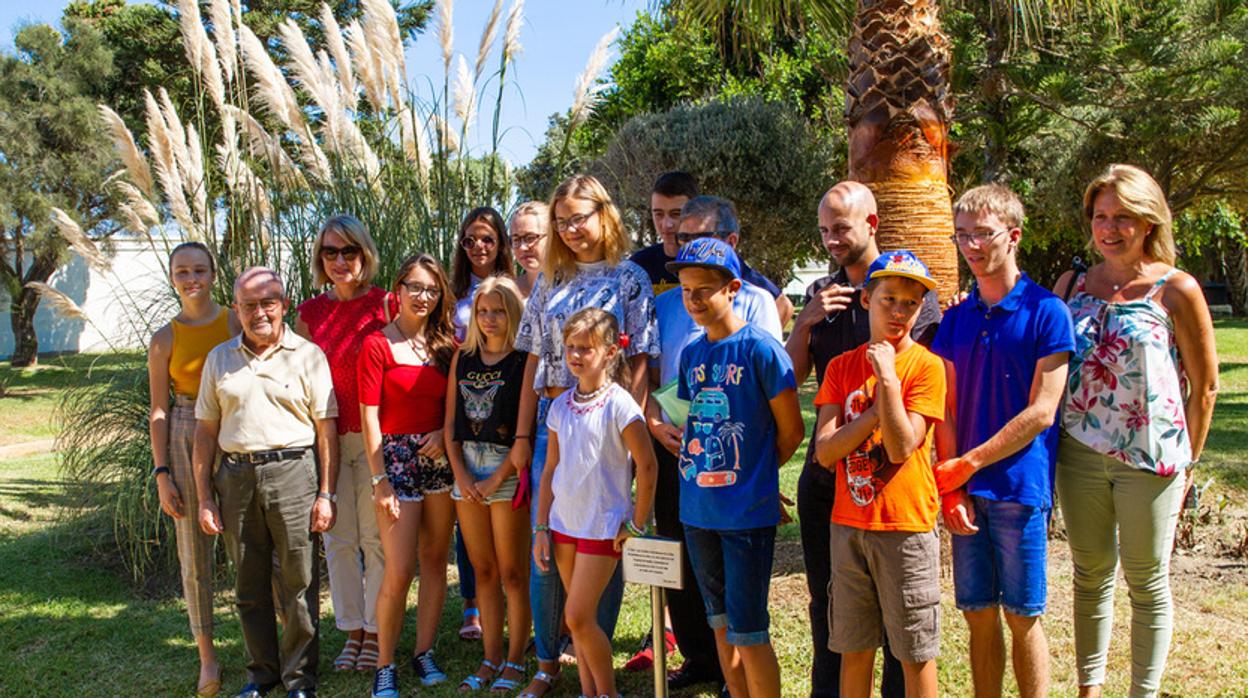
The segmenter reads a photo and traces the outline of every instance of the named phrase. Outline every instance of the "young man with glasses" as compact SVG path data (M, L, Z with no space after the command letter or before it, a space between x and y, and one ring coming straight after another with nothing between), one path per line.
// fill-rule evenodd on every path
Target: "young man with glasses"
M823 246L840 270L815 281L807 290L804 308L797 316L786 345L799 385L807 379L813 367L818 386L823 384L826 366L832 359L865 343L871 335L867 310L859 303L869 267L880 255L875 236L878 225L877 205L869 188L857 182L847 181L835 185L822 198L818 207L818 228ZM797 507L810 601L809 610L813 644L812 697L824 698L839 696L840 656L828 650L828 585L831 573L830 546L830 523L835 491L835 475L815 461L815 443L812 437L797 488ZM936 292L927 292L910 336L921 344L929 345L941 318ZM892 698L905 694L901 664L885 650L882 695Z
M946 419L937 429L938 464L934 469L946 527L951 531L956 601L968 623L974 695L1001 696L1005 656L1001 615L1012 632L1012 661L1020 697L1043 696L1048 692L1048 646L1040 620L1046 605L1047 528L1059 431L1054 422L1066 382L1068 358L1074 347L1072 320L1065 303L1019 270L1016 258L1024 212L1020 199L1005 186L991 184L968 190L954 205L955 231L953 238L976 280L967 299L947 311L931 348L946 361L950 391Z

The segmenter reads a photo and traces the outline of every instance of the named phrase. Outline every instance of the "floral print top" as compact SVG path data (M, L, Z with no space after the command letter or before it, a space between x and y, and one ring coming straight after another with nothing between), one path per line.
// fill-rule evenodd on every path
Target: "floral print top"
M657 356L660 352L655 306L651 284L647 275L638 265L625 260L612 267L606 260L593 263L577 263L577 274L556 286L552 286L543 274L538 276L532 294L527 302L515 342L515 348L539 356L539 361L533 388L539 392L548 387L567 388L577 383L564 362L562 334L564 322L577 311L587 307L596 307L615 315L622 331L630 337L624 352L627 358L641 353Z
M1168 477L1180 472L1191 463L1191 447L1185 420L1185 381L1174 338L1173 321L1154 297L1177 270L1173 269L1160 278L1142 299L1110 303L1086 293L1084 274L1077 279L1075 293L1069 302L1075 328L1075 349L1071 360L1063 413L1063 427L1074 438L1089 447L1135 468Z

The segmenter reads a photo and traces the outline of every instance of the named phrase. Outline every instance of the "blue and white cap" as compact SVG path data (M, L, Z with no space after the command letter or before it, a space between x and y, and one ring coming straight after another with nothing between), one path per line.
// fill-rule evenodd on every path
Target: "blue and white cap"
M879 257L870 265L866 279L868 283L874 279L892 276L910 279L920 283L929 290L935 288L936 284L927 267L918 257L908 250L895 250L881 253Z
M675 260L666 264L666 269L674 274L687 267L698 267L719 269L726 272L736 279L741 279L741 269L739 259L731 245L720 239L712 237L704 237L692 241L682 247Z

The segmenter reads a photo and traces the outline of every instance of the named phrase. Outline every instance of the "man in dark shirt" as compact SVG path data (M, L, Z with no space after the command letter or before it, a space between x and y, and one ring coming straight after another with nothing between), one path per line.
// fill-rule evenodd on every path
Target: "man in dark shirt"
M833 358L868 341L870 333L868 313L859 300L869 265L880 255L875 236L878 225L877 205L871 191L859 182L844 181L829 189L818 206L818 226L823 246L840 268L836 273L817 280L807 289L804 308L797 316L786 346L800 387L814 369L818 384L822 384L826 367ZM840 656L828 650L828 584L830 580L830 520L835 490L835 474L816 463L812 438L798 486L797 504L806 573L811 601L809 608L814 648L811 697L839 696ZM941 314L935 291L928 291L911 334L918 342L929 346L938 328ZM881 693L888 698L904 696L904 680L900 664L886 648Z
M670 171L659 176L652 189L650 211L655 228L662 241L646 247L631 255L630 260L645 270L651 280L655 297L666 291L679 285L679 279L667 269L667 263L674 261L680 248L694 238L678 240L677 235L681 209L686 202L700 194L696 180L688 172ZM741 276L744 281L766 290L776 299L776 304L782 327L786 325L793 314L793 305L777 285L741 260ZM739 233L715 235L727 241L735 250L739 237Z

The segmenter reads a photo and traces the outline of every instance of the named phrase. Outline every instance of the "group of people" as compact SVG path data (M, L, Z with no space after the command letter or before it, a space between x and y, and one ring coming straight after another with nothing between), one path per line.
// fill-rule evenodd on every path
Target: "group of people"
M956 201L954 241L975 278L970 292L942 315L927 266L908 250L879 251L875 200L863 184L841 181L817 202L818 232L838 271L812 284L799 314L777 287L736 255L742 227L731 201L702 194L688 173L666 172L654 184L649 208L661 241L634 254L616 206L596 178L580 174L560 183L547 203L522 203L506 221L492 208L474 209L462 223L450 275L426 253L406 258L388 287L374 285L378 252L364 225L348 215L328 220L315 239L310 271L324 292L299 306L293 330L285 324L289 303L278 273L257 267L238 275L231 310L212 301L217 262L200 243L182 243L170 255L170 277L182 307L150 344L151 432L161 506L173 518L190 623L200 652L199 695L214 696L222 686L212 633L212 537L221 533L236 569L235 594L249 665L240 698L315 695L318 663L318 537L323 541L336 624L348 637L333 667L374 672L373 698L399 696L398 642L411 584L420 570L411 676L427 687L448 680L434 658L453 537L465 610L460 636L482 639L482 661L459 688L542 697L561 680L560 657L572 644L582 696L617 696L611 641L623 599L621 551L626 538L657 533L682 542L685 588L671 591L668 628L651 628L653 642L673 640L686 661L668 677L672 689L718 681L725 696L779 696L780 670L769 636L768 596L776 531L785 512L777 472L807 437L796 391L815 369L818 413L798 485L797 506L810 598L812 696L870 696L875 650L884 646L883 695L936 696L940 598L938 522L952 532L956 601L970 629L970 657L976 695L1000 695L1005 661L1002 617L1011 634L1013 667L1021 695L1045 695L1050 677L1044 628L1048 526L1057 491L1074 562L1074 631L1080 696L1097 696L1104 682L1116 566L1120 560L1132 594L1132 695L1157 695L1173 625L1167 566L1180 504L1209 428L1217 387L1217 361L1209 312L1196 280L1176 268L1171 216L1159 185L1139 168L1114 164L1088 186L1083 202L1097 264L1062 276L1051 293L1020 272L1017 257L1025 212L1017 196L1001 185L977 186ZM538 669L529 677L525 655L531 643Z

